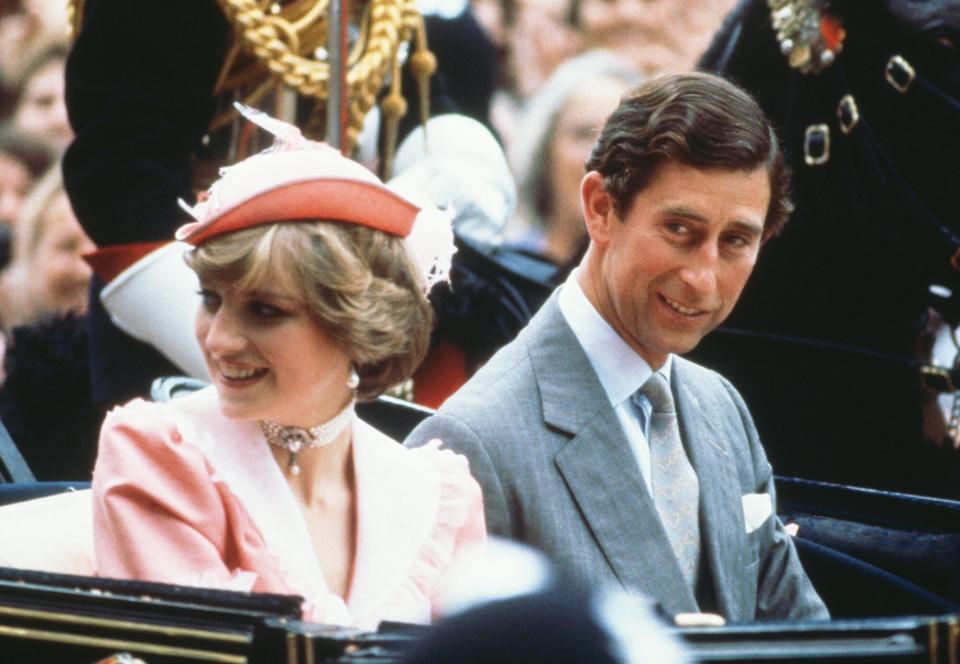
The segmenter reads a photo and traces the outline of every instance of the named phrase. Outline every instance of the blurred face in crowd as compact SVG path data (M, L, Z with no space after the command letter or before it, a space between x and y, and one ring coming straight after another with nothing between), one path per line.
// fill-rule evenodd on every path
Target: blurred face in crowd
M32 180L29 170L17 159L0 151L0 223L7 224L13 226L21 206L30 186Z
M58 59L49 62L26 81L14 115L14 125L25 133L47 143L58 153L62 153L74 136L68 120L64 96L64 62Z
M510 67L516 89L520 96L525 98L536 92L558 65L581 50L582 43L578 32L568 24L567 17L569 6L568 0L517 0L515 22L510 31Z
M95 250L95 246L83 230L73 212L66 194L61 192L51 202L46 212L47 217L45 230L38 242L31 261L30 282L37 290L37 296L45 310L60 313L70 312L85 313L88 301L88 290L91 270L80 255Z
M699 57L708 47L713 34L718 30L724 17L733 8L734 0L582 0L580 8L580 23L586 48L602 48L619 53L635 63L647 75L668 72L690 71L694 68Z
M50 43L62 41L67 34L68 18L68 3L55 0L0 0L0 82L6 85L15 87L32 57Z
M584 175L584 164L608 115L617 107L620 97L629 85L618 79L611 77L601 77L591 81L588 86L581 86L569 97L558 115L552 141L549 148L550 172L552 196L550 225L559 225L558 232L580 237L585 233L579 203L580 182ZM556 256L562 261L569 257Z

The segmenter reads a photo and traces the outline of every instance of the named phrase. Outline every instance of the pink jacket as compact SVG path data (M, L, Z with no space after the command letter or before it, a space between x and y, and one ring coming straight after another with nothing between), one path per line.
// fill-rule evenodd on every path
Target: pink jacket
M247 591L302 594L306 620L372 628L382 619L427 622L441 576L461 546L486 540L480 488L470 475L465 458L432 445L410 451L358 419L354 421L353 444L358 516L357 545L352 581L346 601L327 589L303 516L256 423L231 421L220 413L214 389L209 388L164 404L135 400L109 413L103 427L93 482L94 542L98 575Z

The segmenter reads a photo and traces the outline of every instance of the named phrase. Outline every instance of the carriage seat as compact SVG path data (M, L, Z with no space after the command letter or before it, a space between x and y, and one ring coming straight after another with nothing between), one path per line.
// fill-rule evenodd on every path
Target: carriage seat
M2 538L0 545L0 567L6 567L87 576L95 573L92 525L92 497L89 489L56 494L0 506L0 531Z

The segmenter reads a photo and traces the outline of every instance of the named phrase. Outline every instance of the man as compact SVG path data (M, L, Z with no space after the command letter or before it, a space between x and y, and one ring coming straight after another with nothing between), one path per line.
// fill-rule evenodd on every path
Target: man
M731 312L753 268L761 243L777 232L789 216L788 173L773 131L755 101L731 84L708 74L685 74L651 80L626 96L608 120L586 165L579 198L591 244L578 268L513 342L504 348L432 417L412 432L406 443L414 447L435 438L469 458L472 472L483 487L488 526L492 533L524 541L546 551L562 568L592 582L614 581L652 596L669 612L711 611L733 620L827 618L827 612L802 569L793 544L774 514L773 476L746 406L734 388L718 374L674 355L690 350Z

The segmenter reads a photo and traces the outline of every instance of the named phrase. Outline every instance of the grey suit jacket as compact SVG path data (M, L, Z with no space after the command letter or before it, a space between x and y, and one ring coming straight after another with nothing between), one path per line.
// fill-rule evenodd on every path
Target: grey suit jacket
M697 602L685 582L622 428L587 358L560 311L555 293L514 341L499 351L467 384L410 434L405 444L415 447L435 438L469 458L471 471L482 486L489 532L527 543L545 551L564 570L590 582L617 582L625 588L644 592L672 612L697 611ZM683 440L701 485L700 514L704 566L712 582L716 609L729 620L826 618L828 612L801 567L793 544L774 514L751 533L746 531L742 496L767 492L775 502L772 472L747 409L737 391L719 374L676 357L671 380Z

